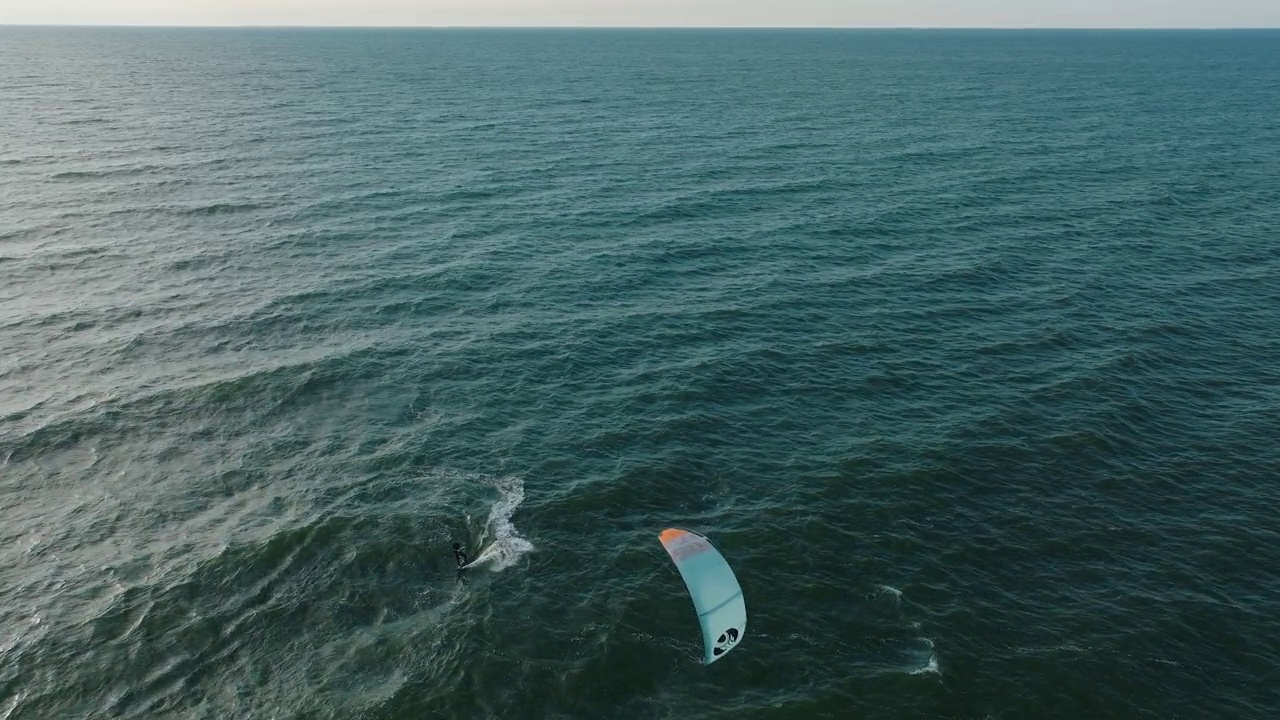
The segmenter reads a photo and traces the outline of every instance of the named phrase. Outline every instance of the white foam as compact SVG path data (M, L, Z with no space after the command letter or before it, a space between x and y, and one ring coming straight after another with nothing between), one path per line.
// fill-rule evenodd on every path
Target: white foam
M936 654L930 654L927 666L910 671L910 675L917 675L929 673L941 675Z
M902 591L887 585L877 585L878 588L884 593L892 594L896 600L900 601L902 596Z
M491 570L498 571L508 568L515 564L521 556L534 550L534 546L522 537L511 522L511 517L524 500L523 480L516 477L497 479L494 484L500 495L490 511L487 523L485 537L493 540L469 565L488 564Z
M941 675L940 668L938 662L938 657L935 651L935 643L931 638L925 637L920 637L917 640L927 647L928 660L925 666L909 671L910 675L918 675L930 673L934 674Z

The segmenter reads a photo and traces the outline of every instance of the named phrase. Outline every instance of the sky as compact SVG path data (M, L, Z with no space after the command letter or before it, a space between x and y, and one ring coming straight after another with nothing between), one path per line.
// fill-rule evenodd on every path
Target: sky
M212 25L403 26L642 26L888 27L1151 27L1174 28L1205 27L1280 27L1280 0L0 0L0 24Z

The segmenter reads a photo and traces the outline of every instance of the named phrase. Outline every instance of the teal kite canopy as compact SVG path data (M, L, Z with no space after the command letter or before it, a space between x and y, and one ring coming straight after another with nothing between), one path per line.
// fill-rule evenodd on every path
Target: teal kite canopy
M728 563L706 538L691 531L670 527L660 534L660 540L678 569L687 587L697 613L704 641L706 665L714 662L739 644L745 635L746 611L742 590Z

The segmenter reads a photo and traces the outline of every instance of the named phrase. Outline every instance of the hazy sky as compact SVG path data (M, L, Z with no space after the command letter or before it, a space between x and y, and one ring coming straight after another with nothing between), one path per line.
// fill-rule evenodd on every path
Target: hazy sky
M163 25L484 25L549 26L596 25L619 26L850 26L1073 27L1280 27L1280 0L0 0L0 23L33 23Z

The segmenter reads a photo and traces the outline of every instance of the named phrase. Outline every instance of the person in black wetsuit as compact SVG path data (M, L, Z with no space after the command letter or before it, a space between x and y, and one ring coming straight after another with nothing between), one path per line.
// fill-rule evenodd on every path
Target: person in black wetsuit
M468 563L468 558L464 550L462 550L460 543L454 543L452 547L457 564L460 567Z

